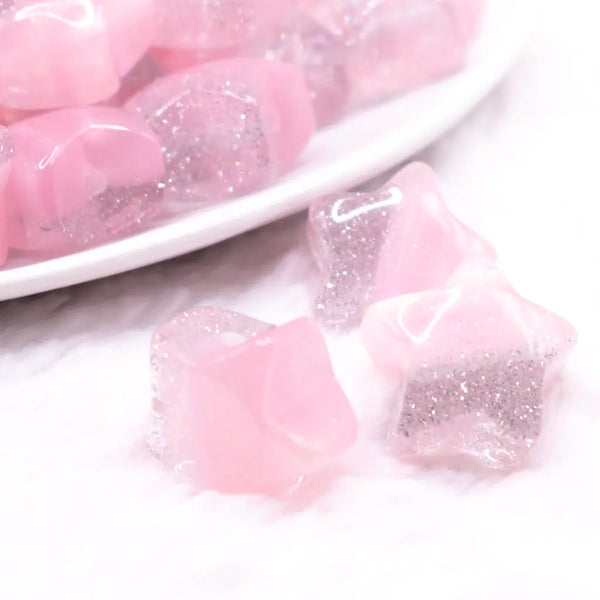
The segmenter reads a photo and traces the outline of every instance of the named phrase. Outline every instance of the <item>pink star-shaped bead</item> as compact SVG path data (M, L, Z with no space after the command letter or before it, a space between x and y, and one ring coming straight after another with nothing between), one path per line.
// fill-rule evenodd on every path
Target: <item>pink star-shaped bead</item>
M444 203L436 175L427 165L414 163L402 170L378 191L369 193L354 193L332 194L316 201L310 208L308 234L312 249L325 280L322 290L315 303L317 316L328 325L353 325L359 322L367 306L377 300L443 286L456 268L464 262L481 258L495 260L495 252L485 241L455 218Z
M564 358L575 342L576 332L566 320L520 297L495 269L483 266L461 268L443 288L385 300L369 307L362 324L363 339L375 366L398 381L398 391L393 403L390 439L401 456L444 461L462 459L495 469L512 469L523 465L540 434L548 400L551 396Z
M315 124L309 94L301 73L292 66L260 59L238 58L206 63L159 79L136 94L127 102L126 108L144 119L157 135L163 148L167 172L165 190L166 200L202 202L213 202L251 192L271 183L294 163L312 135Z
M276 494L295 486L302 478L327 464L354 443L357 433L356 418L333 373L325 343L315 323L304 317L279 328L234 312L208 307L198 307L181 314L158 328L152 342L152 361L155 383L154 409L149 444L168 466L183 474L197 490L208 489L231 493L259 493Z

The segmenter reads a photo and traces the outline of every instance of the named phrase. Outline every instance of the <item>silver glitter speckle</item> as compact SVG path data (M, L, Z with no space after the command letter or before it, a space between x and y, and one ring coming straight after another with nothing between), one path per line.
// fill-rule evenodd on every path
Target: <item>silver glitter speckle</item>
M459 365L439 365L434 368L426 366L418 370L407 383L401 411L394 428L399 448L411 453L417 448L420 456L435 455L441 446L454 448L457 453L469 455L497 468L509 468L520 461L520 454L533 445L541 430L543 401L542 392L546 371L545 360L541 358L527 357L520 350L496 357L492 353L468 358Z
M91 199L83 210L68 216L57 223L45 229L55 229L59 231L78 248L100 244L131 233L141 228L145 223L149 222L159 213L162 194L161 186L157 184L147 184L143 185L116 189L110 188L101 194Z
M376 264L384 241L392 207L398 204L402 198L400 191L393 188L382 192L364 193L350 193L343 197L336 195L327 196L314 203L311 208L309 220L309 240L316 259L327 278L315 302L315 310L320 321L327 325L349 327L357 324L370 300L371 285L375 272Z
M277 175L278 157L266 139L264 117L257 94L247 73L233 72L240 67L232 64L231 77L226 77L222 63L219 69L200 68L171 76L152 85L133 100L136 109L156 133L161 143L167 174L165 192L167 201L183 202L212 202L253 191L274 180Z
M7 14L13 10L14 10L16 4L15 0L0 0L0 17L1 17Z
M10 159L13 153L13 146L8 133L8 129L6 127L0 126L0 162L4 162Z

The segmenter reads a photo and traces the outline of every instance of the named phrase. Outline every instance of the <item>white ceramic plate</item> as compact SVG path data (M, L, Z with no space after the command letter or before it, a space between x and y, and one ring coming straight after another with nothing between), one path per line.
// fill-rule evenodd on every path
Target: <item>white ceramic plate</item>
M532 30L537 10L534 0L490 0L482 31L467 68L455 75L349 117L339 124L319 132L314 138L297 168L273 187L258 193L198 210L137 235L96 248L67 256L24 266L8 262L0 272L0 300L24 296L103 277L164 260L210 245L306 208L314 197L339 189L348 189L392 167L425 147L463 118L502 78L522 51Z

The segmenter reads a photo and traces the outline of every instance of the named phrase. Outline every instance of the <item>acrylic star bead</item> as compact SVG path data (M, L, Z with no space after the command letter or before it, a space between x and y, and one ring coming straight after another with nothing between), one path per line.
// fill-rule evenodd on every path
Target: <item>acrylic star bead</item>
M190 482L196 490L215 490L228 493L255 493L278 494L295 486L307 475L325 466L355 442L357 423L353 412L333 373L325 343L315 323L307 317L276 327L234 312L208 307L198 307L183 313L159 327L153 337L151 362L154 373L154 391L152 426L148 438L149 446L163 461Z
M470 464L495 469L515 469L525 464L540 433L549 401L555 393L561 365L576 339L575 330L566 320L520 297L495 269L463 268L443 288L385 300L370 307L361 325L363 340L375 366L398 381L398 391L393 401L390 437L393 447L400 456L448 464Z
M315 303L315 311L321 321L332 326L351 326L359 322L367 306L375 301L403 294L435 288L444 285L454 270L463 262L480 258L495 259L495 252L488 244L454 217L444 203L436 175L428 166L420 163L413 163L402 170L378 191L366 193L340 193L327 196L314 202L310 208L308 230L309 241L325 281Z
M260 59L238 58L207 63L159 79L129 100L125 107L146 121L161 141L167 170L166 193L169 200L188 202L213 202L251 192L271 183L294 163L312 135L315 124L309 94L301 73L292 66Z
M9 176L10 166L13 150L12 142L9 137L8 130L4 127L0 125L0 265L2 265L6 259L8 243L7 238L7 228L6 219L5 198L4 189Z

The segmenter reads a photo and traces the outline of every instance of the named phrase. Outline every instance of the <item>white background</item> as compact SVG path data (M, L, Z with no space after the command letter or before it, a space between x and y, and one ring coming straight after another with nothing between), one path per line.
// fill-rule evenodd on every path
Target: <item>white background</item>
M335 366L362 423L361 439L338 468L289 500L203 495L191 497L145 451L142 439L149 406L148 346L152 327L175 312L198 302L228 306L277 323L308 311L317 276L304 242L304 215L186 257L115 278L0 305L0 597L10 599L82 599L377 598L495 599L500 598L600 598L597 564L600 551L600 385L598 379L600 352L600 238L598 234L600 107L600 49L596 3L584 0L548 2L532 47L510 76L462 125L420 156L439 171L456 214L495 243L504 268L522 294L569 317L579 331L580 343L569 364L562 403L529 468L509 476L487 476L402 465L386 455L375 433L384 412L385 387L371 377L358 346L330 339Z

